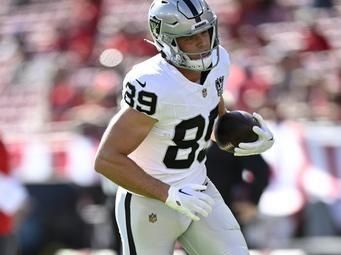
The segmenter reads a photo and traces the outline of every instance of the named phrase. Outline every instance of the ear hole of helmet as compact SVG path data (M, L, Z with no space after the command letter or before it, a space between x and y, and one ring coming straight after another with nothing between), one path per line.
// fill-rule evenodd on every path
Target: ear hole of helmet
M160 52L162 57L162 58L167 59L167 58L166 54L162 51Z

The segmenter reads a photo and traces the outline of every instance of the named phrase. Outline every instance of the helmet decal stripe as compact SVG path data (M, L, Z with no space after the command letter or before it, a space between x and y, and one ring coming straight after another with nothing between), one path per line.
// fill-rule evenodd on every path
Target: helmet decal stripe
M191 11L193 15L195 18L196 22L200 22L201 20L199 13L196 8L191 1L192 0L183 0L188 7Z

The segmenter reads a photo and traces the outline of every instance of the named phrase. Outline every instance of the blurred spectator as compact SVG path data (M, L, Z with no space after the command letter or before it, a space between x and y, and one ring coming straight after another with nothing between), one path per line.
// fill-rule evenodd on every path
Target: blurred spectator
M50 92L50 101L49 99L51 110L51 121L57 121L62 120L62 116L67 110L76 105L80 104L81 101L77 95L76 89L70 83L69 75L70 76L68 71L64 70L60 70L57 74L54 80L54 84Z
M157 52L154 46L148 43L143 39L149 37L145 30L141 28L139 24L136 24L132 22L127 22L129 23L124 24L120 30L107 42L106 47L109 48L113 48L117 49L122 52L125 56L144 57L155 55Z
M96 122L96 119L100 121L104 118L108 118L108 114L112 114L113 109L117 106L117 98L121 90L121 77L115 72L111 70L100 70L97 68L85 68L83 69L77 69L72 72L62 69L56 74L54 85L50 91L50 105L52 116L52 121L85 121Z
M268 183L270 174L270 168L261 155L242 157L236 157L232 154L219 149L216 143L212 142L207 149L207 159L206 163L208 176L220 192L225 202L233 212L242 227L255 219L258 212L257 206L261 195Z
M90 56L92 52L93 45L95 41L95 37L98 19L99 19L101 12L100 5L101 7L101 0L79 0L75 1L72 1L73 5L72 7L73 9L73 22L67 26L69 27L67 34L68 38L68 49L74 52L80 57L81 61L86 62Z
M18 251L18 248L16 236L16 232L22 220L23 210L25 207L28 196L26 190L19 181L12 176L8 153L5 146L0 137L0 207L0 255L16 255Z
M332 95L331 91L328 90L328 87L325 80L322 79L310 85L308 91L307 95L307 99L311 108L311 118L315 120L337 120L336 112L332 106Z
M332 48L327 38L326 37L316 24L312 24L306 28L303 33L303 40L304 42L303 51L320 51L329 50Z
M252 55L258 55L260 52L261 47L265 46L267 43L266 39L265 39L257 28L257 27L249 25L243 25L239 27L238 28L236 32L236 37L237 41L235 43L234 47L230 48L233 49L240 49L243 51L247 52Z
M269 90L269 84L258 74L254 71L252 66L245 66L241 71L240 75L240 79L237 84L231 84L232 88L236 94L235 93L236 99L236 109L248 111L252 111L255 109L266 103L266 97ZM228 84L227 89L230 89Z
M22 5L26 5L30 3L32 1L30 0L16 0L14 1L13 2L13 3L19 6Z
M339 134L341 131L341 126L322 126L315 123L315 125L307 125L305 131L309 135L304 142L305 152L308 160L301 179L302 188L305 193L306 200L306 204L303 211L302 224L302 231L305 236L313 237L320 236L341 236L341 164L339 164L341 152L341 140Z
M278 4L276 0L239 0L240 8L240 24L249 24L254 26L258 25L262 23L273 22L278 22L288 20L289 18L288 12L283 7Z
M111 248L117 252L117 254L122 254L122 248L121 239L118 226L116 221L115 210L115 202L116 194L118 186L114 183L108 179L104 177L101 177L101 186L104 193L106 197L106 204L105 202L106 207L110 214L110 218L109 220L111 227L112 225L111 232L112 240L111 244Z
M265 111L274 111L275 115L271 126L276 141L272 149L267 153L263 153L263 157L271 167L271 176L268 185L262 194L259 203L260 214L258 216L258 220L249 225L247 231L249 240L258 248L267 248L271 249L283 247L287 247L296 235L299 227L301 213L305 203L303 194L300 185L300 178L306 166L306 158L304 149L302 145L303 133L301 125L288 119L291 113L289 109L290 104L282 103L271 109L262 109ZM270 113L267 118L270 118Z
M100 71L94 73L91 81L84 87L78 86L77 88L74 84L67 86L77 90L76 91L78 96L78 102L73 102L73 105L69 105L68 107L65 107L63 112L61 116L61 120L68 120L81 122L96 123L103 123L103 121L106 121L111 117L114 110L117 105L117 97L120 91L119 85L120 81L115 73L111 71Z
M78 249L89 247L92 233L92 226L86 222L82 216L83 209L90 205L94 204L95 197L100 197L101 195L98 188L86 187L83 188L76 185L65 182L63 183L42 183L26 185L32 199L32 204L28 215L21 227L19 233L20 246L22 255L55 254L56 250L67 247L69 248Z
M332 8L334 5L334 0L314 0L313 2L313 6L319 8Z
M288 98L293 98L298 101L306 100L306 91L311 80L312 76L307 76L307 70L304 69L299 54L296 52L287 52L280 58L277 64L278 69L277 69L275 85L271 86L269 94L269 99L271 98L273 102L279 102L283 99Z

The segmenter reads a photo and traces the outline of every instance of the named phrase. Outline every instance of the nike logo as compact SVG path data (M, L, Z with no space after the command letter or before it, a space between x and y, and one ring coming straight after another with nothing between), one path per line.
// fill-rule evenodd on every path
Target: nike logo
M181 189L179 189L179 192L184 194L187 195L192 196L190 194L185 192Z
M136 79L136 80L141 87L145 87L146 86L146 82L143 83Z

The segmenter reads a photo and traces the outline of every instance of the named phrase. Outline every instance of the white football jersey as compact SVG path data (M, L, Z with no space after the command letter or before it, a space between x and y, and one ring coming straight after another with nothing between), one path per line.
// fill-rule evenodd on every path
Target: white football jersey
M206 177L205 158L205 150L208 144L215 121L218 115L218 107L223 89L224 82L227 78L230 63L228 54L224 48L220 47L220 60L218 65L209 72L203 84L191 82L180 73L175 67L170 64L159 54L133 67L127 74L124 80L124 87L122 96L121 107L130 107L158 120L152 130L134 152L129 155L145 172L162 181L171 185L181 185L187 183L203 183Z

